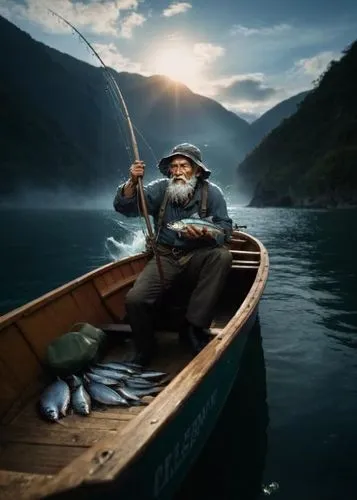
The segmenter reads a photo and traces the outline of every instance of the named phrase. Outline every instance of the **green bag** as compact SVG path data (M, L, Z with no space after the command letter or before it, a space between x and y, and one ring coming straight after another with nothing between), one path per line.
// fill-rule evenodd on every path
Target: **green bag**
M80 372L84 370L92 363L96 362L100 356L105 343L106 335L103 331L87 323L77 323L71 327L71 331L54 340L47 348L46 357L46 364L55 374L64 376Z

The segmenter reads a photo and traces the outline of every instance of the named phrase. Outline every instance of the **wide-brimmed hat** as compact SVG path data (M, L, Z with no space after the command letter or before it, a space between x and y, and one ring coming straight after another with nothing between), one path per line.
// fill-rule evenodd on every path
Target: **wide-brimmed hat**
M204 179L208 178L211 173L211 171L206 167L202 161L202 157L200 149L193 145L189 143L184 143L178 145L174 147L169 155L161 159L158 165L160 172L166 176L169 176L169 166L171 161L173 157L178 155L186 157L190 159L198 166L202 169L202 176Z

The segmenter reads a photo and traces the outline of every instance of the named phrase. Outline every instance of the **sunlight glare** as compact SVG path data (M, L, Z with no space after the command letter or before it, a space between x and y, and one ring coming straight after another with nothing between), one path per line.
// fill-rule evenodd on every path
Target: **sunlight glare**
M155 53L153 63L155 73L158 74L164 75L176 81L178 81L190 87L191 89L199 84L200 79L199 70L199 64L193 53L186 48L182 47L176 47L174 48L169 48L160 50Z

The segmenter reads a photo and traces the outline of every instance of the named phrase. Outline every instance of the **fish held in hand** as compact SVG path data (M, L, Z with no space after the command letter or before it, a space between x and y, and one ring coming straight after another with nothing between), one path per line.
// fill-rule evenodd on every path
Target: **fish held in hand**
M186 234L188 226L192 226L195 230L202 231L205 227L206 234L211 235L209 236L215 237L218 235L223 235L224 233L223 229L214 224L208 219L203 219L192 217L190 218L186 218L168 223L167 226L169 229L179 233Z

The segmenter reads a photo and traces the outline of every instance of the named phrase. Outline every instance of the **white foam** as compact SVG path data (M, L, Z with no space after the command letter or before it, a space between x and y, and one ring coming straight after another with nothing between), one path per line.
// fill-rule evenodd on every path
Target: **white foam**
M143 252L145 249L145 238L144 233L140 230L132 231L132 236L131 241L123 242L125 241L118 241L112 236L108 237L105 242L105 245L111 259L114 261L118 260L122 258L131 256L137 253Z

